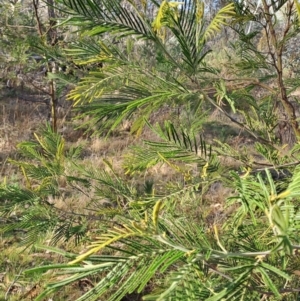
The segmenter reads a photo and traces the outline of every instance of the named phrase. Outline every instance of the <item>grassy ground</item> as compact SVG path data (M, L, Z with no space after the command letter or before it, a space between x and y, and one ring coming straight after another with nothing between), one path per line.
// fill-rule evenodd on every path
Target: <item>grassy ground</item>
M53 275L51 271L43 275L37 274L26 277L23 272L28 269L38 266L65 262L63 256L42 249L21 247L22 240L22 229L19 231L0 236L0 300L8 300L12 301L23 300L33 300L42 290L45 284L51 282ZM32 139L34 133L46 121L48 114L48 107L42 103L31 103L11 96L6 98L0 98L0 118L1 122L0 135L0 176L8 182L18 182L23 180L23 176L16 167L9 163L8 158L19 158L15 147L19 142ZM83 134L82 130L75 130L77 124L66 115L71 111L66 110L59 122L59 129L67 143L67 147L82 145L83 149L79 164L90 165L99 169L104 168L103 159L112 162L114 169L118 171L122 170L123 155L127 153L129 147L144 138L151 138L151 134L148 130L139 138L135 137L128 133L128 125L124 123L124 128L110 138L91 137ZM224 212L224 196L229 194L230 190L226 190L220 185L216 185L206 195L206 209L201 211L195 209L195 204L184 203L181 208L189 213L195 220L204 215L209 225L227 218ZM202 129L209 140L216 139L220 141L230 143L239 149L240 145L246 143L249 138L242 133L226 119L222 120L219 116L212 115ZM74 300L94 285L96 279L84 279L55 294L52 298L48 297L44 300L60 300L69 301ZM175 175L170 167L164 164L149 170L147 176L156 182L158 187L163 183L172 180ZM81 210L85 201L83 197L79 199L74 195L63 201L59 199L53 201L59 207L72 211ZM81 251L88 242L84 242L76 246L73 240L66 243L60 242L57 247L68 252ZM38 244L43 245L49 245L52 232L39 239ZM126 296L124 301L131 300L131 301L140 300L140 296L136 295ZM235 161L228 158L225 165L232 166L236 165ZM140 183L135 182L136 187L145 183L143 178ZM96 222L94 228L99 227ZM0 229L0 234L3 223Z

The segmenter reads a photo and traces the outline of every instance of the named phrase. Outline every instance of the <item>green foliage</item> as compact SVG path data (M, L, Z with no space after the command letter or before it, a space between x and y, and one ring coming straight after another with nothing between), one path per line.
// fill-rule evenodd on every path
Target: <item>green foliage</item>
M211 229L205 229L204 223L200 224L191 224L185 214L175 219L167 213L169 211L155 205L152 212L152 219L135 215L125 219L121 217L122 226L112 228L95 241L89 250L70 263L70 267L63 271L67 274L76 274L63 282L51 284L41 297L81 277L85 277L94 273L104 273L104 278L90 291L77 300L95 300L106 293L110 300L121 300L127 293L143 291L150 279L155 279L157 274L163 275L164 281L145 300L198 300L203 297L207 300L239 300L243 296L247 296L247 300L252 300L261 294L268 294L280 298L282 291L288 292L290 287L293 283L293 276L287 272L293 269L292 264L295 250L299 248L299 237L292 236L299 222L296 214L288 214L298 206L289 202L299 190L292 188L299 184L299 171L296 171L287 191L278 195L274 195L272 179L268 175L269 183L264 183L259 176L258 179L248 178L243 179L244 184L257 190L255 198L251 189L241 191L239 211L243 211L243 222L230 221L231 216L223 229L216 225ZM119 252L118 256L109 257L98 253L103 247ZM281 260L283 256L289 256L291 260L285 261ZM83 265L79 268L76 264L82 261ZM156 219L159 214L158 223L156 226Z
M39 135L35 134L36 141L19 143L18 147L20 154L25 160L16 161L16 160L9 161L20 168L24 177L25 185L11 185L3 183L0 190L1 206L2 215L6 218L7 224L3 230L4 232L19 231L24 232L22 243L26 245L32 244L40 237L51 230L56 229L59 239L63 238L65 233L69 233L69 238L72 236L72 218L68 227L64 222L64 214L58 215L55 207L51 203L51 199L62 196L65 184L68 180L66 173L66 161L74 158L80 153L80 148L74 149L67 152L65 148L64 140L48 126ZM79 231L73 233L79 239L81 235ZM61 231L61 224L64 224L65 232Z
M184 2L184 9L179 9L180 3L164 1L160 5L156 16L149 16L141 12L137 3L127 0L125 5L118 1L101 1L101 10L96 4L89 1L62 1L70 10L72 17L67 20L67 24L78 25L80 21L88 26L81 27L85 34L91 36L97 35L103 39L96 45L83 43L67 50L69 54L78 55L78 59L85 57L81 62L97 61L103 63L101 70L90 72L69 95L69 99L73 100L76 105L82 105L79 109L83 112L82 116L92 115L90 126L97 124L105 128L114 129L125 119L133 119L132 132L140 132L145 120L149 118L153 113L167 104L177 106L186 105L188 99L201 99L201 85L206 86L205 82L201 79L201 74L216 73L215 69L207 66L205 60L210 51L204 49L207 41L225 24L234 16L234 8L232 4L221 9L210 24L206 24L200 2ZM125 36L129 40L128 36L136 39L136 44L129 48L125 46ZM138 55L131 56L130 52L138 53L142 51L145 53L148 49L147 56L148 60ZM107 32L113 35L114 43L107 41ZM157 7L158 3L154 2L148 4ZM153 50L155 55L158 59L153 61Z
M217 169L218 164L214 157L211 153L211 149L207 149L205 142L201 137L197 139L193 133L190 134L182 128L180 132L176 130L174 124L167 120L163 128L157 125L157 128L154 128L148 124L149 126L155 134L163 140L161 141L144 141L144 145L140 146L134 148L134 153L129 156L125 162L125 168L127 168L127 172L130 173L147 169L159 163L166 163L176 170L182 172L184 176L189 171L185 171L175 162L183 162L187 164L186 167L190 164L195 163L199 167L204 168L210 172Z
M0 186L1 214L6 224L0 229L5 233L10 233L14 231L20 231L23 245L30 245L47 233L53 232L52 243L56 243L61 240L75 239L77 243L85 236L89 229L88 221L99 220L104 213L100 210L104 208L106 213L110 210L112 215L120 213L116 205L124 204L132 193L132 188L123 184L117 174L103 171L95 176L92 168L78 176L83 167L74 164L81 152L81 147L66 148L64 139L48 126L35 135L35 141L23 142L17 146L22 160L10 160L11 163L19 167L23 174L25 184L12 185L5 182ZM75 196L80 197L88 194L89 189L95 189L97 198L87 199L86 208L95 206L96 200L106 198L109 208L104 204L97 208L97 214L91 215L80 208L71 211L62 205L67 200Z
M54 195L58 193L59 179L64 173L65 148L64 141L61 136L53 132L48 128L41 132L41 136L35 135L36 142L23 142L18 145L19 151L29 160L37 161L39 163L35 164L29 163L25 161L17 161L11 160L11 162L19 167L23 172L24 176L27 181L27 185L30 189L35 183L29 180L36 180L40 183L33 189L42 193Z
M290 150L283 142L280 114L276 111L279 101L288 117L287 122L294 130L297 138L297 123L282 75L282 56L285 43L294 35L289 24L293 23L296 34L298 28L291 16L296 14L290 1L280 1L274 5L272 12L264 0L262 13L258 15L239 4L229 4L219 10L209 23L205 20L205 5L200 1L175 2L99 0L60 0L69 16L65 24L78 26L88 38L81 40L65 52L80 65L96 64L68 96L82 113L80 117L91 116L90 126L99 125L110 132L126 119L133 120L131 132L141 134L145 124L152 137L131 148L123 163L125 177L118 174L109 160L104 160L104 168L100 170L76 162L80 149L66 150L65 140L49 128L34 136L36 141L20 143L19 149L24 159L10 161L22 169L25 185L2 185L0 189L1 208L7 225L3 231L24 230L23 243L30 244L38 237L50 230L54 232L52 242L74 237L77 243L83 238L89 239L91 245L79 254L63 254L72 260L68 264L43 266L27 270L27 274L57 269L66 277L49 283L36 300L40 300L77 281L98 275L92 287L76 300L120 300L133 293L143 294L143 300L221 300L299 300L298 261L300 216L299 205L300 170L297 166L300 161L299 144L290 145ZM238 57L233 69L239 72L226 77L208 64L208 42L229 22L240 38L234 48ZM244 139L251 137L251 144L238 147L228 143L205 138L205 112L215 108L242 132ZM88 195L85 207L76 212L68 212L51 203L51 198L64 198L68 195L77 198ZM287 3L290 10L287 26L278 40L274 34L278 29L275 13ZM161 177L158 182L145 179L154 167L159 172L166 166L173 176L168 181ZM267 51L256 41L262 28L268 35ZM258 23L259 28L247 33L248 20ZM148 4L156 9L155 15L146 14ZM134 183L146 182L144 191L138 190ZM274 77L279 87L268 87ZM174 108L178 109L177 119L170 111ZM140 50L148 55L144 58L136 53ZM221 194L217 204L212 196ZM254 94L259 87L263 95ZM234 164L225 163L227 159L233 159ZM166 108L166 116L158 116ZM296 80L289 85L295 89ZM281 137L275 135L277 126ZM61 252L49 247L49 251ZM236 119L238 112L241 120Z
M137 170L151 166L167 159L178 173L182 173L181 167L196 162L199 170L187 178L183 186L172 190L164 190L164 194L152 194L141 200L128 189L122 190L119 185L112 186L108 176L100 173L89 173L81 167L82 174L111 189L117 194L126 198L129 206L125 213L115 216L114 224L95 238L87 251L79 255L66 266L61 267L63 273L69 276L62 281L49 284L45 290L36 300L41 300L46 296L75 281L97 274L103 275L92 289L81 296L78 300L96 300L103 297L109 300L120 300L128 294L135 292L151 292L144 297L145 300L214 300L252 300L265 293L279 300L283 293L292 297L295 280L293 273L299 242L298 232L300 215L298 206L300 175L298 167L293 171L293 175L285 189L277 192L276 182L268 170L261 174L240 176L236 172L224 173L219 168L219 163L214 161L213 149L207 147L203 140L196 139L192 132L189 136L184 130L176 130L172 123L167 122L164 127L151 128L162 141L145 142L150 151L143 153L143 160L137 155L141 151L134 149L128 165L130 171ZM207 225L204 213L197 223L191 220L188 212L181 209L184 202L196 203L205 193L199 194L199 188L209 187L220 179L235 189L234 195L227 200L226 206L233 209L234 214L226 214L226 224ZM38 267L28 271L28 273L58 268L54 265L46 267ZM140 166L138 169L129 166ZM109 179L103 181L104 176Z

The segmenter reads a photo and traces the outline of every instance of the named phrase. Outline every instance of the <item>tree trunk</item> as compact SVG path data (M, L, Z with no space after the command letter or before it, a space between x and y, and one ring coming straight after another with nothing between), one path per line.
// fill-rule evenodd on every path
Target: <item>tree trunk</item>
M54 5L54 1L53 0L49 0L47 1L48 5L48 9L49 25L49 29L47 33L48 43L53 46L57 44L58 40L58 38L57 29L55 28L56 22L56 17Z

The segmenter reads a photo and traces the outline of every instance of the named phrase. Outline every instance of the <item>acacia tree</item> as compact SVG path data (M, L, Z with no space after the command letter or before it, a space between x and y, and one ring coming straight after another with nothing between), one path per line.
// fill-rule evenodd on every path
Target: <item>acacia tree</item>
M59 13L56 17L56 4L50 1L44 4L39 1L31 0L11 2L4 0L0 2L1 14L1 30L0 34L1 52L1 79L3 80L2 91L8 93L12 97L17 97L28 102L43 102L49 106L48 117L52 119L52 127L57 130L57 118L58 100L62 91L60 82L55 76L55 72L59 73L59 69L61 65L65 65L66 59L61 49L66 36L65 32L55 27L57 18L63 13ZM64 86L73 79L60 72L64 78ZM68 41L73 40L69 36Z
M200 1L184 3L186 10L180 9L180 3L163 2L160 8L156 2L135 3L131 2L114 3L114 7L108 6L104 3L79 7L76 2L66 1L67 7L71 8L69 22L74 25L82 25L85 21L85 26L80 26L86 35L102 37L100 45L78 44L78 48L71 48L70 53L76 56L80 64L95 62L104 62L105 68L97 73L90 73L69 95L76 105L81 104L81 108L88 116L91 112L94 122L105 126L114 128L125 118L135 118L132 128L133 132L140 128L144 120L165 103L180 105L186 103L185 99L193 99L194 108L203 98L206 103L210 103L247 132L256 140L268 144L273 144L279 136L280 144L295 141L298 134L298 125L295 113L295 106L287 95L298 86L297 80L287 81L283 79L285 45L298 33L297 2L293 1L276 3L269 12L271 5L259 6L259 13L250 9L247 5L235 3L237 15L231 25L240 37L234 42L236 53L240 59L232 68L232 76L220 78L218 71L209 65L209 49L206 44L220 28L220 24L233 16L232 6L221 9L209 25L203 18L204 7ZM234 112L244 106L241 112L245 116L243 122L238 122L219 105L222 101L228 104ZM133 77L139 78L140 76L145 78L144 82L152 82L153 92L165 86L165 90L171 91L179 89L175 94L154 95L151 91L151 85L133 82ZM196 22L180 21L194 5L197 11ZM272 110L272 116L276 115L274 110L278 111L276 120L272 117L266 119L264 129L256 125L261 117ZM247 33L249 20L257 25L255 31ZM284 8L284 21L277 22L277 13ZM148 12L156 6L157 16L154 20ZM260 89L261 99L254 100L253 96ZM257 40L266 41L266 47L260 50L261 44ZM145 61L139 53L148 56ZM121 101L118 107L113 103ZM272 98L267 105L266 100ZM117 115L118 119L110 118ZM120 81L115 86L118 77ZM241 102L241 98L247 99ZM248 113L254 111L253 115Z
M90 43L81 43L69 52L83 60L103 63L103 69L90 72L68 96L82 106L83 114L92 115L94 122L113 129L125 118L133 118L132 132L138 132L146 123L159 138L136 147L126 159L125 166L127 173L141 172L157 164L166 163L182 176L183 180L159 192L140 197L126 194L127 205L126 212L115 215L113 225L95 239L88 250L81 255L65 254L73 259L69 264L35 268L28 272L61 268L64 273L72 275L61 281L50 284L37 300L41 299L66 285L90 275L101 274L101 279L78 300L96 300L100 298L116 301L133 292L142 293L144 300L281 300L297 300L299 292L297 275L298 267L297 252L299 248L299 169L294 166L300 159L298 145L286 156L276 152L276 141L271 134L274 126L273 119L265 120L261 117L266 115L275 96L256 98L250 93L253 86L266 87L267 75L263 71L269 66L275 68L277 79L280 84L280 43L270 44L269 51L264 57L251 43L252 35L243 34L243 23L250 15L241 7L230 4L219 10L212 22L205 22L205 6L199 1L170 2L164 1L160 4L153 0L157 12L154 19L149 18L133 1L116 1L63 0L64 5L69 9L69 23L82 27L89 36L98 35L103 38L97 47ZM220 163L220 156L230 155L241 161L243 167L253 167L258 162L249 162L249 156L241 154L224 144L216 150L197 137L193 130L199 128L199 117L203 101L208 102L255 138L257 151L266 158L264 166L289 166L293 175L281 182L273 179L269 170L256 176L249 171L243 176ZM207 42L223 24L233 20L244 46L236 69L245 75L245 71L250 70L257 78L220 78L219 73L207 64L209 53L205 48ZM230 213L219 212L221 220L208 221L203 210L205 192L221 180L235 192L226 200ZM153 126L148 120L153 112L166 105L184 107L190 116L194 114L191 124L177 124L167 121L162 125ZM156 56L149 69L149 61L138 60L130 53L134 46L141 50L146 44L138 39L149 41ZM243 112L246 120L239 122L222 108L222 101L228 103L233 111L237 109ZM136 37L136 45L128 44L126 49L122 40ZM188 204L199 208L199 214L193 215L187 209ZM266 31L270 38L272 23L266 15ZM237 100L242 97L254 101L245 104L244 110ZM285 104L284 92L279 85L280 101ZM289 115L291 125L297 134L297 127L293 120L293 115ZM96 178L94 172L84 170L84 175ZM179 54L174 55L174 48L179 49ZM294 21L298 15L293 11ZM106 39L109 34L115 39ZM272 16L273 12L264 12ZM289 113L289 104L285 109ZM270 54L273 61L268 61Z
M170 3L165 1L159 6L155 1L151 4L156 6L157 14L156 18L151 20L151 15L145 15L144 11L150 3L144 2L144 9L140 10L134 2L122 2L114 1L110 4L105 1L93 4L88 2L79 7L76 1L63 2L71 9L69 22L76 26L84 24L82 28L87 35L104 37L97 47L81 43L77 49L71 49L73 55L78 53L82 62L98 61L104 63L104 68L98 72L92 72L80 82L78 86L70 93L69 98L75 101L75 105L83 104L82 109L88 114L92 115L94 123L99 123L105 119L102 125L114 128L120 123L122 119L135 116L135 120L132 127L133 132L140 129L145 119L160 107L166 104L181 104L186 103L186 99L194 99L195 108L206 96L205 90L199 88L208 84L203 77L208 73L214 74L215 70L206 65L205 58L209 53L204 47L206 41L219 31L220 25L234 14L233 3L221 9L212 21L207 25L203 18L204 8L202 2L186 3L188 8L180 11L178 3ZM135 53L143 52L146 47L153 48L152 58L148 56L145 60L133 56L130 52L135 48ZM134 38L136 41L133 47L119 48L125 38ZM109 40L105 37L109 35L114 37ZM190 11L194 12L190 19ZM138 77L141 81L135 81Z
M39 1L32 0L32 3L35 15L36 22L41 46L46 50L42 57L48 57L47 53L50 52L47 46L55 46L58 42L58 35L56 27L55 29L56 21L55 9L53 0L48 1L47 10L49 20L48 21L49 25L45 27L45 26L41 20L41 16L39 6ZM55 132L57 131L57 114L58 100L56 91L55 82L53 79L50 79L48 93L50 97L51 111L52 127ZM52 65L48 60L47 65L47 72L51 72L56 73L58 69L55 62Z
M294 65L297 61L295 55L294 48L299 32L299 3L296 1L282 1L270 2L264 0L254 3L245 1L240 4L238 8L239 16L235 28L239 35L239 39L236 44L239 44L241 57L240 74L247 74L246 69L248 69L249 80L253 85L253 89L260 87L260 90L264 90L263 98L272 97L273 113L278 116L276 127L277 129L281 143L291 145L299 139L299 126L296 114L298 107L297 103L292 101L291 92L298 88L299 84L295 75L288 79L287 72L288 63L292 56ZM258 76L258 80L253 78L253 75ZM284 72L286 72L286 76L284 78Z
M58 135L43 133L44 140L36 136L38 143L26 143L22 145L24 153L40 163L36 166L23 162L13 162L22 168L29 188L4 187L0 189L2 200L12 199L7 212L26 201L33 205L16 226L29 227L28 237L32 239L40 229L48 223L53 230L58 225L59 238L66 228L69 236L80 226L79 237L83 225L65 226L63 217L55 220L44 208L49 193L58 194L60 182L81 182L89 190L92 180L100 182L97 193L109 200L114 197L116 205L122 199L123 213L117 212L105 231L96 237L89 249L80 255L67 253L73 260L68 264L33 268L30 272L59 268L70 276L56 283L49 284L38 300L66 285L89 276L102 275L95 282L93 288L77 300L96 300L100 298L117 301L134 292L142 294L145 300L297 300L299 292L297 280L299 239L299 170L293 166L300 161L298 144L285 156L276 151L273 133L277 120L268 115L269 105L278 100L273 92L260 98L253 96L253 87L266 87L269 79L278 68L277 61L267 61L270 57L275 59L279 45L275 43L266 55L251 40L256 35L244 33L244 21L254 19L244 6L230 4L221 9L209 23L205 18L205 7L201 1L168 2L146 1L117 1L62 0L63 4L69 15L68 23L80 27L85 35L100 37L98 41L87 38L68 50L69 54L77 57L76 63L102 63L102 67L91 71L70 94L70 98L95 122L104 128L115 129L125 117L133 120L132 132L138 132L146 124L159 138L135 147L124 163L126 173L132 175L164 162L180 176L181 181L169 183L157 192L150 188L147 194L139 195L117 176L79 166L81 178L67 175L63 164L71 164L73 157L65 158L63 151L64 144ZM253 167L259 163L250 161L250 156L233 150L229 145L223 144L221 149L209 147L204 140L196 135L205 101L209 103L250 134L256 141L256 150L267 159L263 162L270 169L290 166L291 176L281 181L273 179L269 170L256 176L249 170L244 176L222 164L222 156L231 156L241 162L243 167ZM230 23L240 34L241 57L230 70L232 74L238 72L239 77L225 78L207 63L210 53L206 43L225 24ZM228 212L222 209L210 221L205 214L205 194L221 181L234 191L227 200ZM189 116L191 122L169 121L153 126L149 120L153 113L165 106L178 107ZM226 101L233 111L238 110L243 113L244 121L238 121L221 106ZM238 99L248 99L249 103L238 104ZM266 23L266 32L270 36L270 24ZM150 6L156 14L146 13ZM247 73L250 69L252 78Z
M28 60L27 52L29 48L29 43L24 41L26 34L33 39L36 37L36 30L29 11L29 7L24 5L22 10L20 3L16 2L2 1L0 2L1 14L1 29L0 33L1 53L0 61L1 63L1 78L4 84L9 88L13 86L13 83L22 70Z

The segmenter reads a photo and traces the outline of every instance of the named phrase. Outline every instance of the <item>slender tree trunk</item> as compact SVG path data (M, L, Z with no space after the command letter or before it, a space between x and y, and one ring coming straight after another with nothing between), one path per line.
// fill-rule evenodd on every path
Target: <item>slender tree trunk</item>
M39 12L38 0L32 0L33 5L37 24L38 31L41 41L44 41L45 45L49 45L54 46L56 45L58 40L57 29L55 28L56 22L56 18L54 6L54 0L48 0L47 10L48 8L49 27L44 34L43 29L43 25L40 19ZM53 132L57 132L57 114L58 100L56 96L56 92L55 83L52 78L49 83L49 91L48 93L50 97L51 109L50 108L51 114L51 124ZM56 72L56 66L51 66L53 65L48 61L47 66L48 72ZM45 55L47 57L46 52Z
M48 0L48 7L49 26L50 26L47 32L47 39L48 43L52 46L56 45L58 41L57 29L55 28L56 22L56 16L54 6L54 1L52 0ZM54 132L57 132L57 114L58 100L56 94L55 82L52 78L49 84L51 100L51 116L52 128ZM55 73L57 68L55 62L53 67L52 65L51 72Z
M275 14L270 11L270 6L268 5L266 0L262 0L263 7L266 24L265 30L267 39L269 53L270 55L277 73L277 83L279 91L279 98L284 111L278 110L279 114L279 135L283 143L290 141L288 144L292 143L294 141L300 140L300 130L296 115L294 105L289 101L283 78L283 63L282 58L283 50L285 43L282 43L288 34L292 25L291 23L293 4L295 2L291 1L287 2L287 20L281 40L277 34L274 26L274 22L272 18ZM288 130L291 126L292 131ZM288 134L290 137L287 137ZM296 137L292 137L293 135Z
M48 5L48 9L49 25L50 26L48 31L47 34L49 44L53 46L57 44L58 40L58 38L57 29L55 28L56 24L56 16L54 6L54 2L53 0L49 0L47 1Z

